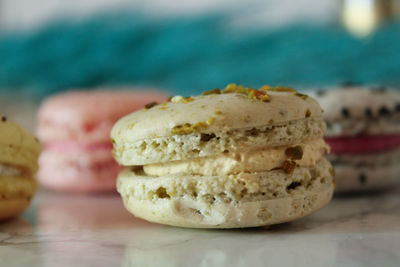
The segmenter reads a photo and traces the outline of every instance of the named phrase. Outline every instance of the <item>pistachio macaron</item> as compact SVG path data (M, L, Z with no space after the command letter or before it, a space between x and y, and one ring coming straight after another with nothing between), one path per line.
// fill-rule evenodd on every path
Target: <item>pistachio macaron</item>
M312 98L285 87L273 87L265 86L258 90L230 84L223 90L216 89L194 97L173 97L170 101L135 112L119 120L114 126L111 133L114 158L126 168L118 175L117 188L123 199L126 208L136 216L154 222L175 226L201 228L236 228L261 226L286 222L305 216L323 207L330 201L334 187L333 171L330 164L323 155L330 149L322 139L326 129L320 105Z
M10 218L16 216L26 209L35 193L37 185L34 176L38 168L37 160L40 152L40 143L31 134L14 122L2 115L0 123L0 220Z

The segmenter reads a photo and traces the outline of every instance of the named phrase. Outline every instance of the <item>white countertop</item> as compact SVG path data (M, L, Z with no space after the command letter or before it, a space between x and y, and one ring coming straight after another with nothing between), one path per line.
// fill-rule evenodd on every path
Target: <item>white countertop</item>
M400 188L378 194L336 198L324 209L310 216L294 222L270 227L239 230L203 230L176 228L154 224L136 218L125 211L120 198L117 194L97 196L59 195L43 191L39 192L30 208L19 218L0 223L0 266L187 266L355 266L400 266Z

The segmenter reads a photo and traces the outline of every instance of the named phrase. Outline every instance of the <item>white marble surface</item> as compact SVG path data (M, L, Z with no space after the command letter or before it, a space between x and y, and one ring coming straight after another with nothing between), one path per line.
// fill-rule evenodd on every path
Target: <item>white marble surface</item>
M59 195L43 191L39 192L32 205L20 218L0 223L0 266L187 266L400 266L400 187L385 193L352 197L335 198L326 208L308 217L295 222L271 227L241 230L205 230L183 229L153 224L136 218L126 212L118 195L95 196Z

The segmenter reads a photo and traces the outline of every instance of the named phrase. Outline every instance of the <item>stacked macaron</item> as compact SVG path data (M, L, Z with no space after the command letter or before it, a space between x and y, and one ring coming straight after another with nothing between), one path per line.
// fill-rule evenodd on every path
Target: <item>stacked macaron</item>
M125 91L73 91L51 97L44 102L39 110L37 131L39 139L44 143L44 150L39 159L40 168L38 175L39 181L46 187L62 191L75 192L102 192L115 190L115 180L120 168L112 157L112 146L109 136L112 126L119 118L140 108L151 102L156 101L160 102L166 99L165 94L153 92Z
M380 87L349 86L338 88L328 88L328 90L316 92L316 97L325 111L324 116L327 126L326 142L332 147L330 159L335 168L337 181L337 192L363 191L384 188L396 184L400 177L400 167L398 163L400 159L400 92L388 88Z
M333 171L330 164L324 157L325 152L329 149L322 138L325 132L325 127L320 106L314 99L286 87L273 87L265 86L259 90L229 84L224 90L215 89L196 97L184 97L176 96L169 101L131 114L118 121L113 128L111 135L114 146L114 155L118 162L127 167L120 173L117 183L117 188L123 199L126 208L136 216L154 222L183 227L212 228L230 228L262 226L290 221L302 217L319 209L328 203L333 193Z
M15 123L2 116L0 123L0 220L16 216L24 210L29 204L36 190L36 182L34 178L35 173L38 167L37 161L40 151L40 144L32 135Z

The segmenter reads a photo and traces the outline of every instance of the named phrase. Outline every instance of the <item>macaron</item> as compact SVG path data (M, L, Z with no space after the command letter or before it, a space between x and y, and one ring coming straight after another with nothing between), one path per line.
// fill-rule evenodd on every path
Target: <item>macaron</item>
M38 180L45 187L59 191L89 193L115 191L115 181L120 168L112 156L112 145L109 137L112 126L121 117L145 106L146 104L160 102L166 100L166 94L159 92L133 91L71 91L50 97L44 101L39 109L37 131L38 137L45 146L39 160Z
M265 86L258 90L230 84L224 90L216 89L204 93L200 96L190 97L175 96L169 101L131 114L119 120L112 129L111 136L114 147L113 152L115 159L126 168L118 175L117 190L121 194L125 207L136 216L152 222L182 227L203 228L237 228L262 226L286 222L300 218L321 208L330 201L334 188L331 164L323 156L329 149L322 138L326 130L320 105L312 98L297 92L293 88Z
M27 208L36 191L37 184L34 177L38 167L37 161L40 153L40 146L39 141L28 132L14 122L9 120L5 116L1 116L0 127L0 220L17 216Z
M327 88L327 90L315 92L315 96L324 110L323 116L327 123L326 141L331 147L329 158L335 168L337 181L336 193L346 193L378 190L390 187L398 183L400 176L400 167L398 163L400 159L400 92L390 88L367 86L346 86L342 87Z

